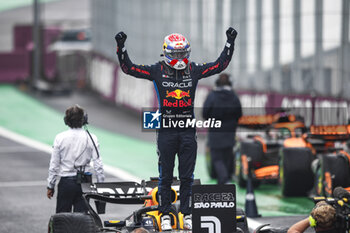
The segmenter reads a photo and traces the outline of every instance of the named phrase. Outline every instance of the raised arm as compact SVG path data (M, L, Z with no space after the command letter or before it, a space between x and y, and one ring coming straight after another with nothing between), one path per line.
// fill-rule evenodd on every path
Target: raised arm
M154 66L137 65L132 63L128 55L127 51L125 47L125 42L127 38L127 35L123 32L118 32L120 33L116 34L115 39L117 43L117 54L121 68L124 73L128 74L137 78L141 78L151 80L153 80L152 75L152 71L154 67Z
M229 28L228 28L226 32L227 40L224 48L222 52L216 61L214 62L200 64L192 63L196 71L197 73L198 71L199 78L204 78L222 72L229 64L233 55L234 47L235 40L238 34L236 30L231 27Z
M310 218L306 218L296 223L289 228L287 233L302 233L310 226L309 219Z

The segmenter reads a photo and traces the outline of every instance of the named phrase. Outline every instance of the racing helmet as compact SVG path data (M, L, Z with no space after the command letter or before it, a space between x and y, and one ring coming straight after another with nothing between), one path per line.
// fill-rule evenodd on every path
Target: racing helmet
M189 61L188 60L190 53L191 50L190 45L186 38L182 35L177 33L172 33L164 38L163 51L164 55L164 59L167 64L173 68L179 70L185 69Z

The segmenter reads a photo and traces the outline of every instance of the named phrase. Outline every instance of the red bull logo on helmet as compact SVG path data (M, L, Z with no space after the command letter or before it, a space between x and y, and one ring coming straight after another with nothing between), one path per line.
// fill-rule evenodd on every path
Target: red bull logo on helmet
M185 47L185 46L182 42L180 43L176 43L174 47L176 49L184 49Z

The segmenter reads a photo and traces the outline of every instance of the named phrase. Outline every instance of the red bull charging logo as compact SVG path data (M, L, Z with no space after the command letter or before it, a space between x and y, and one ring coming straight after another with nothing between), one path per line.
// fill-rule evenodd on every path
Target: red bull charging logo
M170 91L172 92L167 91L166 94L167 94L166 97L167 98L171 97L177 99L181 99L185 97L190 97L190 93L189 95L190 91L189 90L186 92L179 89L174 90L176 91Z
M175 98L176 100L171 102L166 99L164 99L163 104L163 106L170 107L187 107L191 106L192 102L192 100L190 97L190 91L183 91L179 89L176 89L176 90L169 92L170 91L166 91L166 98ZM183 99L186 97L188 97L188 99Z

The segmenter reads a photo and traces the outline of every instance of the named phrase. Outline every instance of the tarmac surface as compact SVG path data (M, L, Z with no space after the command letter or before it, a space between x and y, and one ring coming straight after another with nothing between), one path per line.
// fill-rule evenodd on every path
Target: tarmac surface
M51 200L46 197L47 178L50 155L46 152L15 142L4 137L0 136L0 159L1 163L0 176L0 233L34 233L47 232L47 226L51 215L55 213L56 199L56 194ZM111 204L106 207L107 214L102 216L103 219L122 219L140 206L138 205L113 205ZM105 181L121 181L112 175L107 173L105 176L109 178Z
M47 166L49 162L49 156L44 153L2 137L0 137L0 158L1 162L0 177L0 217L1 221L0 228L0 232L4 233L27 232L44 232L47 227L49 217L54 211L55 206L53 201L45 198L46 192L46 186Z

